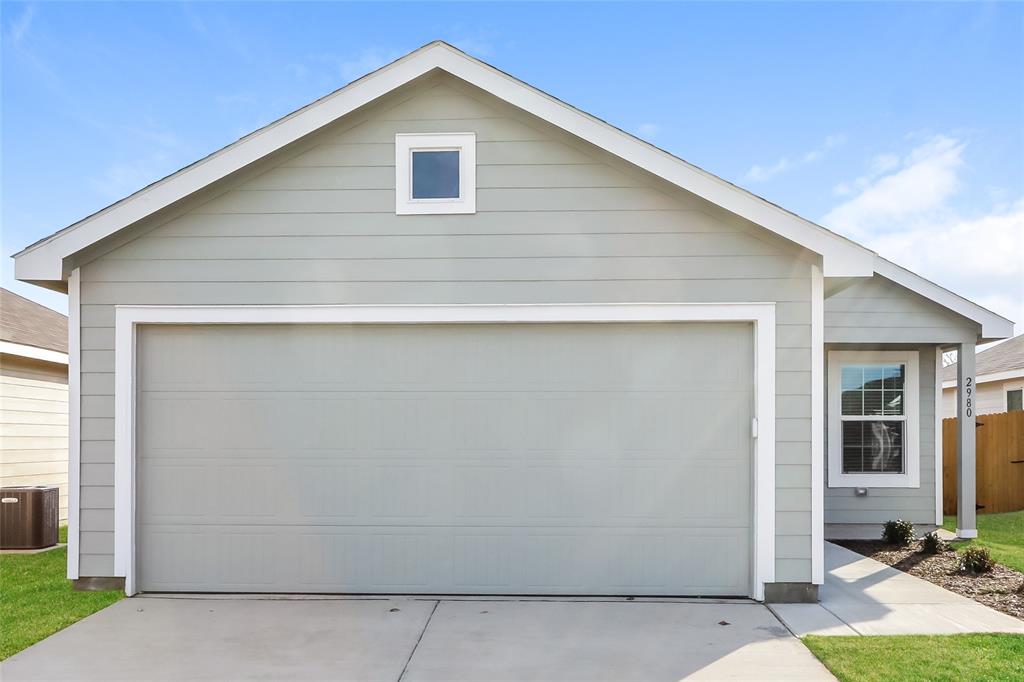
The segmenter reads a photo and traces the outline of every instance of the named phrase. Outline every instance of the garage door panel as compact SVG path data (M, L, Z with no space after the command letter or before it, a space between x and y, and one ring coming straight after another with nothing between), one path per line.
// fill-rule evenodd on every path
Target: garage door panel
M379 592L553 594L745 594L750 549L744 532L736 529L717 531L666 529L637 532L558 529L541 533L532 528L466 529L358 527L348 529L307 527L298 532L284 527L261 527L243 531L221 525L156 532L154 546L139 557L150 568L146 578L150 590L206 590L211 583L229 591ZM188 560L199 552L210 560L202 564Z
M751 327L742 324L558 325L245 326L143 327L139 334L138 454L139 573L142 590L199 591L605 594L747 594L750 573L752 348Z
M240 522L272 516L276 523L296 524L346 522L374 524L463 524L485 520L488 524L549 526L601 524L611 527L634 524L687 527L747 527L749 508L745 503L722 507L720 500L750 495L746 461L706 461L629 463L582 461L574 463L458 464L442 467L372 463L343 464L327 459L283 464L271 457L243 463L152 464L146 469L162 483L156 486L139 485L140 496L146 500L146 518L169 524L204 519L212 523Z

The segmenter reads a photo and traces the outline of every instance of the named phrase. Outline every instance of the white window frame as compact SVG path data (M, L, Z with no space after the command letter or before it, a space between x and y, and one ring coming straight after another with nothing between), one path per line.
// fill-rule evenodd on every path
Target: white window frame
M396 215L447 214L472 214L476 212L476 133L399 133L395 135ZM412 154L417 151L459 151L459 198L412 199Z
M830 488L856 487L873 488L920 488L920 427L919 408L920 394L918 352L914 350L888 351L829 351L828 356L828 484ZM841 369L843 364L887 364L900 363L905 365L904 397L905 401L904 473L868 473L846 474L842 469Z
M754 353L753 493L751 599L764 600L765 584L775 582L775 520L776 310L773 302L743 303L512 304L408 305L156 306L119 305L115 307L115 439L114 576L124 577L126 595L136 594L136 540L135 419L136 339L138 325L165 324L432 324L690 322L752 322Z

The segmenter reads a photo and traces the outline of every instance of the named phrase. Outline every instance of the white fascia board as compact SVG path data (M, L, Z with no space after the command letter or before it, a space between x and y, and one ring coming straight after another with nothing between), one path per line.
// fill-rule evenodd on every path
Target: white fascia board
M19 280L58 281L65 279L63 259L289 144L430 71L439 68L549 122L688 191L822 255L824 275L830 277L872 276L874 252L801 218L572 107L447 45L434 42L201 160L15 255L15 274Z
M825 277L872 276L874 253L864 247L797 216L730 183L665 152L513 78L490 66L449 49L440 55L439 67L513 105L531 113L704 199L768 229L823 256Z
M5 341L0 341L0 353L12 355L59 364L67 365L69 361L69 354L33 346Z
M1014 323L1007 319L980 306L926 279L881 257L876 257L874 269L878 274L975 322L981 326L981 337L986 340L995 340L1012 337L1014 333Z

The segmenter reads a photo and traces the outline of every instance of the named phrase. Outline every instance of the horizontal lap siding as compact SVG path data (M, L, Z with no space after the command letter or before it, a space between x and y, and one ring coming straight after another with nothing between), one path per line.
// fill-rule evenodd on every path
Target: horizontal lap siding
M66 366L27 360L6 353L0 360L0 486L56 485L59 489L59 517L62 522L67 519L68 479L68 391Z
M857 283L825 299L825 344L858 344L864 348L886 348L885 344L909 344L920 348L920 488L870 488L866 497L856 497L852 488L825 488L825 523L879 523L899 517L921 524L933 524L935 520L935 468L934 445L935 347L921 344L952 344L962 341L973 341L979 332L975 324L892 282L877 275L871 279Z
M112 540L113 384L114 304L300 304L684 302L777 301L778 347L778 580L810 580L810 371L810 263L794 249L682 192L667 191L640 173L481 94L444 82L389 108L372 109L361 124L322 132L314 145L87 264L81 269L83 575L107 575L113 560L105 549ZM459 216L395 216L394 211L394 136L395 132L476 132L478 137L478 214Z
M862 343L869 344L898 343L921 344L925 343L948 344L962 341L973 342L978 332L976 324L909 290L875 274L873 278L859 282L827 298L825 302L825 343Z

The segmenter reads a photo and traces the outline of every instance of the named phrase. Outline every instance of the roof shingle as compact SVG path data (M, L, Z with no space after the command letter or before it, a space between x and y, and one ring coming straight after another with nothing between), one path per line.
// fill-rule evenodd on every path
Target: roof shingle
M984 375L1020 369L1024 369L1024 333L977 354L975 376L979 377ZM957 362L942 369L942 381L956 380L956 372Z
M0 340L64 353L68 353L68 321L66 316L0 287Z

